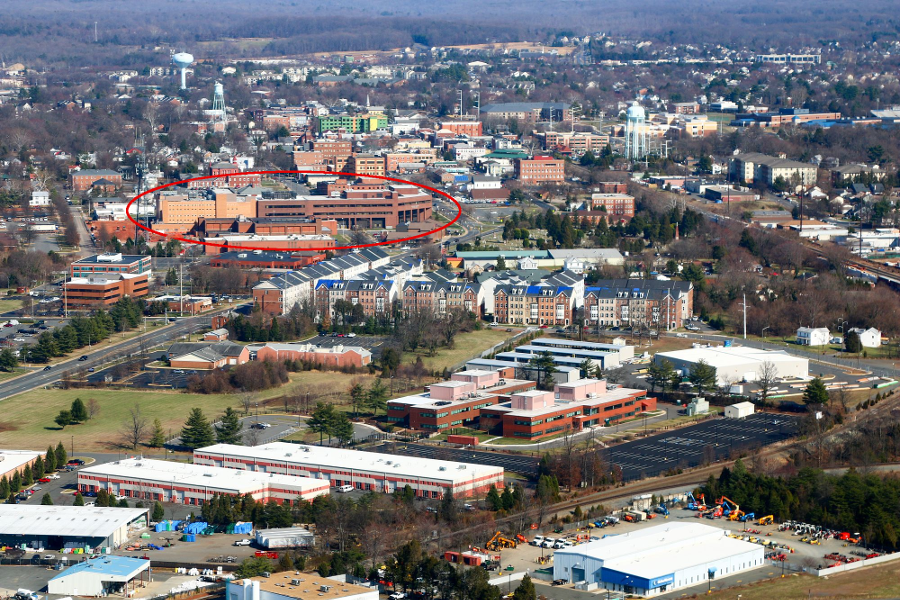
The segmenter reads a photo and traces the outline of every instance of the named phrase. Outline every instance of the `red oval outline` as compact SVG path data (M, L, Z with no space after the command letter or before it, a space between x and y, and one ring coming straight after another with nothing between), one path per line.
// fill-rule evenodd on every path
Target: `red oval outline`
M196 240L191 240L157 231L140 224L131 216L129 209L132 204L144 196L165 188L189 182L210 179L222 179L224 175L213 175L191 178L165 184L146 191L134 197L126 206L126 215L129 220L138 227L148 232L158 236L192 244L217 247L232 251L249 250L257 250L277 252L325 251L344 250L391 245L427 236L438 231L444 230L458 221L462 214L462 207L457 200L445 192L422 184L400 179L377 175L367 175L345 172L277 170L279 171L243 171L239 174L323 174L365 178L373 178L415 186L442 195L458 207L458 214L450 221L442 226L427 232L396 240L367 244L329 247L293 249L246 246L232 246Z

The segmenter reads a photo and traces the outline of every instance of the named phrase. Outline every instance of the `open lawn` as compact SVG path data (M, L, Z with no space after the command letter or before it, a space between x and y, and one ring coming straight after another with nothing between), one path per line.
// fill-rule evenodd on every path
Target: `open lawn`
M708 598L719 599L764 600L778 599L783 600L818 598L842 599L847 598L871 599L882 598L895 598L900 596L900 563L895 562L822 577L816 577L809 575L796 575L738 587L733 587L720 591L714 591Z
M0 371L0 382L8 380L23 374L30 370L22 368L18 368L11 371Z
M5 298L0 300L0 314L11 311L17 310L22 308L22 300L19 298Z
M421 355L424 365L431 370L451 369L455 366L468 360L479 356L484 351L514 335L514 333L506 332L504 327L496 328L487 328L457 335L453 348L442 348L433 356L429 356L427 352L423 350L412 353L404 354L405 362L414 363L417 357Z
M7 447L41 450L61 440L68 440L73 436L76 447L83 451L115 451L121 448L118 433L134 405L139 405L143 416L147 418L149 436L149 426L155 418L159 418L165 431L177 434L186 419L191 408L200 407L209 418L218 417L228 405L240 409L237 397L222 395L206 395L156 391L71 389L67 390L37 390L15 396L2 402L3 414L0 418L0 431ZM86 423L68 426L62 431L53 421L61 409L69 409L74 398L80 398L87 404L92 397L99 403L99 413Z

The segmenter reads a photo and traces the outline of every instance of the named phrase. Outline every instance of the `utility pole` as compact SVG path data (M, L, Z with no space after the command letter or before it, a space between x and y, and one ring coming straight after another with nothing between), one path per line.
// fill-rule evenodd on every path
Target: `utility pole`
M461 118L464 114L464 109L463 90L458 90L459 100L459 105L458 109L459 111L459 115Z
M746 292L743 295L742 310L743 308L743 339L746 339L747 329L747 313L746 296Z
M179 296L180 300L180 311L183 317L184 308L183 287L183 262L184 260L182 256L182 260L180 262L180 271L179 280L180 292Z

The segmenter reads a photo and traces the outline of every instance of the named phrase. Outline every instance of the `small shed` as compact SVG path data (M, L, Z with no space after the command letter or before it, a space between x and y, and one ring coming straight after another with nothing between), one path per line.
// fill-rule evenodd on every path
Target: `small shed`
M686 412L688 416L693 416L709 413L709 402L704 398L700 398L698 397L691 401L687 407Z
M756 411L754 406L751 402L745 401L724 407L724 415L726 418L739 419L752 415Z

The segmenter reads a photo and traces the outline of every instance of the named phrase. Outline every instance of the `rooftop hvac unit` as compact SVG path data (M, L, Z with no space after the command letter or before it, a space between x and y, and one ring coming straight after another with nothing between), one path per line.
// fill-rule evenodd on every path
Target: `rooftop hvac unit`
M213 477L213 474L211 473L203 473L203 476L206 477Z
M300 579L296 579L296 578L291 580L291 585L299 585L301 581Z
M439 469L439 471L446 471L446 467L444 466L440 466Z
M328 592L331 588L333 586L327 585L322 585L319 587L319 591L326 592Z

